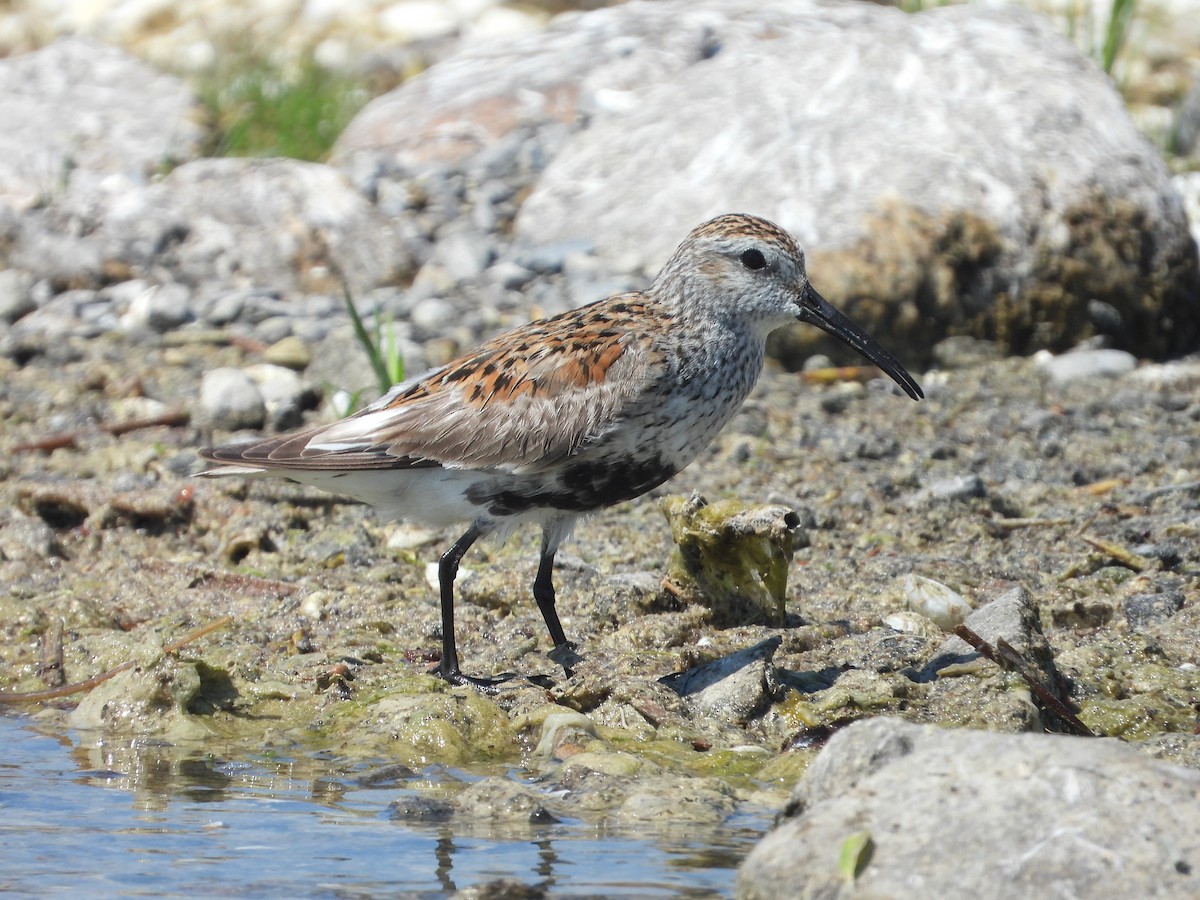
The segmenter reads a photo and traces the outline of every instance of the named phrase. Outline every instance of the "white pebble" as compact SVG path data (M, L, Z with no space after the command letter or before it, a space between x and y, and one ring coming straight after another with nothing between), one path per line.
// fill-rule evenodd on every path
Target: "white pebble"
M441 531L408 524L403 523L396 525L389 536L386 545L389 550L407 550L414 549L434 543L441 537Z
M192 315L189 305L191 293L186 286L178 284L145 285L132 298L127 313L121 317L121 326L128 331L136 331L146 329L160 333L169 331L190 320ZM130 282L129 284L142 286L143 282Z
M205 373L200 388L200 408L214 426L228 430L243 428L260 428L265 421L266 409L263 399L256 385L244 372L235 368L218 368Z
M1073 351L1057 356L1041 353L1035 356L1038 367L1047 374L1051 381L1061 384L1075 381L1100 378L1115 378L1133 371L1137 364L1136 358L1128 352L1112 349L1087 349Z
M244 372L256 386L269 414L273 415L276 410L285 405L295 403L304 390L304 386L299 375L291 369L281 366L268 363L262 363L247 367Z
M1132 381L1151 389L1160 390L1166 389L1183 390L1190 390L1200 386L1200 361L1184 359L1146 365L1136 371L1130 376Z
M326 615L326 610L329 605L331 597L329 591L319 590L314 590L303 599L300 606L299 613L314 623L323 620Z
M431 0L408 0L391 5L379 15L378 24L382 32L403 41L418 41L450 36L456 31L460 23L454 12L442 3Z
M439 563L435 562L431 562L426 565L425 572L425 578L428 585L436 591L440 591L439 570ZM459 569L458 576L455 582L456 588L461 588L465 582L476 575L475 571L464 567Z

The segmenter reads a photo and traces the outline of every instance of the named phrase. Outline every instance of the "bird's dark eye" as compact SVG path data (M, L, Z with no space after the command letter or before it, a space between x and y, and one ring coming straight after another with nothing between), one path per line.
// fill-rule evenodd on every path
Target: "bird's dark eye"
M767 263L763 253L757 249L748 249L741 254L740 261L745 268L752 270L759 270L765 267Z

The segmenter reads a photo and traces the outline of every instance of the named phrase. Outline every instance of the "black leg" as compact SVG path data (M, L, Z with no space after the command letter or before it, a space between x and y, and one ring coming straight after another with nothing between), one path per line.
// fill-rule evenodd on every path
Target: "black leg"
M454 585L461 560L467 551L485 532L476 523L442 555L439 566L440 601L442 625L442 658L436 670L439 676L452 684L469 684L479 688L487 689L512 678L511 674L501 675L485 678L477 678L465 675L461 671L457 652L454 625Z
M569 677L573 674L571 666L583 659L575 652L576 646L567 640L556 610L556 597L553 582L553 567L555 551L547 551L544 546L537 575L533 584L533 594L555 646L549 655L551 659L563 666L565 673Z
M556 598L552 575L555 552L542 553L539 568L533 586L533 595L541 612L555 646L566 643L566 638L556 611Z

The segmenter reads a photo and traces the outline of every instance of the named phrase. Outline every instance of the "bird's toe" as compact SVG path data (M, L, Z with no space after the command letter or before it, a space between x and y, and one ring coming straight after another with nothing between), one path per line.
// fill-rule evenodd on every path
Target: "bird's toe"
M568 678L573 675L573 667L584 661L584 657L577 653L577 645L573 642L568 641L558 645L546 655L552 660L562 666Z

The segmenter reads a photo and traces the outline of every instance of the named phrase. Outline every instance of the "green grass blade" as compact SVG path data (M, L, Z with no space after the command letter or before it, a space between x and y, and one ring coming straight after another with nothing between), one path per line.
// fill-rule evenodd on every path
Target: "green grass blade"
M348 288L343 284L343 292L348 313L349 313L356 337L367 356L374 372L381 392L386 393L392 384L378 345L368 332L356 308ZM375 320L378 324L378 315Z
M389 314L386 332L386 343L384 355L385 368L391 383L396 384L404 381L405 371L404 360L397 341L393 318Z
M1136 6L1136 0L1112 0L1109 17L1106 27L1101 54L1101 63L1105 72L1111 74L1117 58L1125 43Z

